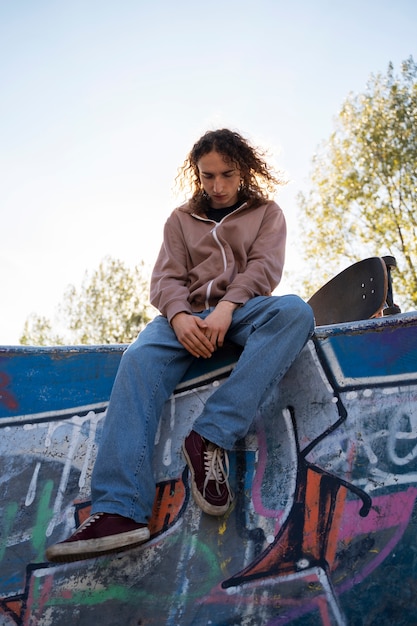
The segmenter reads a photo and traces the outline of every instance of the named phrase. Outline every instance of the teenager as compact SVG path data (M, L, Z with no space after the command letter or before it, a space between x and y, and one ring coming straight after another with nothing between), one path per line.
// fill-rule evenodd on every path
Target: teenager
M155 496L155 484L152 467L155 436L163 407L195 358L209 359L228 339L244 348L229 378L210 396L183 444L183 452L189 468L192 493L197 504L208 515L224 515L234 501L228 478L228 450L247 433L266 390L282 378L313 332L314 322L311 307L296 295L272 296L283 272L286 235L285 218L280 208L268 195L279 181L261 152L239 134L227 129L207 132L196 142L180 170L179 181L182 187L191 187L190 199L172 212L165 224L163 242L151 277L150 300L160 313L139 335L122 356L105 419L102 436L92 476L92 515L70 538L48 548L46 554L50 561L72 561L126 549L144 542L149 538L148 524Z

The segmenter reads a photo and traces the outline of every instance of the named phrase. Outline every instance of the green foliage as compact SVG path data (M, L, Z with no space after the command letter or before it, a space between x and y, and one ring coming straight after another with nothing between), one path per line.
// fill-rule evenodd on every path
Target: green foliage
M368 256L391 254L397 258L398 269L394 273L394 295L403 307L417 308L417 278L415 262L417 251L417 66L411 57L402 63L401 76L395 76L393 66L389 64L387 74L371 76L364 94L348 96L336 120L335 129L329 140L322 145L313 159L312 187L308 194L299 196L303 245L309 273L305 278L304 285L307 294L311 294L328 279L349 264Z
M40 346L53 345L65 345L65 341L63 337L54 332L52 322L46 317L35 314L31 314L25 321L23 333L20 339L20 344L25 345L36 345Z
M61 333L54 331L54 325L49 319L32 314L26 321L20 343L26 345L60 345L130 343L153 316L153 310L148 299L148 284L143 263L131 270L119 260L106 257L91 275L87 271L79 290L71 284L67 289L57 315L57 326L65 330Z

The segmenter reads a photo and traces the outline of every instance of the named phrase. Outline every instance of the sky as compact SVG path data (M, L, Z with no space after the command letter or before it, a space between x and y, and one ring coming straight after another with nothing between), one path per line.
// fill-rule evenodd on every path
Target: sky
M276 198L286 216L288 227L286 271L278 293L291 292L291 275L302 266L302 250L299 242L297 194L309 188L313 154L331 134L337 114L349 94L364 92L371 74L386 73L390 61L399 74L401 62L411 56L417 61L417 2L413 0L291 0L212 0L208 2L182 0L0 0L0 299L0 345L17 345L27 318L32 313L52 318L69 284L80 286L86 271L93 272L108 254L132 267L143 261L151 268L160 247L165 219L183 199L174 194L174 178L195 141L208 129L227 127L242 133L250 141L269 150L273 162L287 173L290 183L278 191Z

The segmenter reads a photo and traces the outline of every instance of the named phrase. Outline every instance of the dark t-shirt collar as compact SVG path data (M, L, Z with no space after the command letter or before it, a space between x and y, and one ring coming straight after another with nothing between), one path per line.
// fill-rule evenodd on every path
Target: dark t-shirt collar
M238 208L243 202L239 201L230 207L220 208L215 209L210 207L205 210L206 215L208 219L215 220L213 221L219 222L225 217Z

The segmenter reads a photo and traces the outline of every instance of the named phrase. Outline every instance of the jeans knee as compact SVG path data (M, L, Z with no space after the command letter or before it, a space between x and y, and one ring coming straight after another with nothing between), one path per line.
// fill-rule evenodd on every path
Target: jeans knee
M125 352L123 353L120 364L120 369L122 368L128 370L134 369L145 359L146 363L146 354L147 352L146 347L146 343L144 346L143 342L139 342L139 339L136 339L133 343L129 345Z
M287 309L296 320L300 324L304 327L311 328L312 333L314 329L314 314L311 306L300 297L296 295L290 295L281 297L287 299L285 304Z

